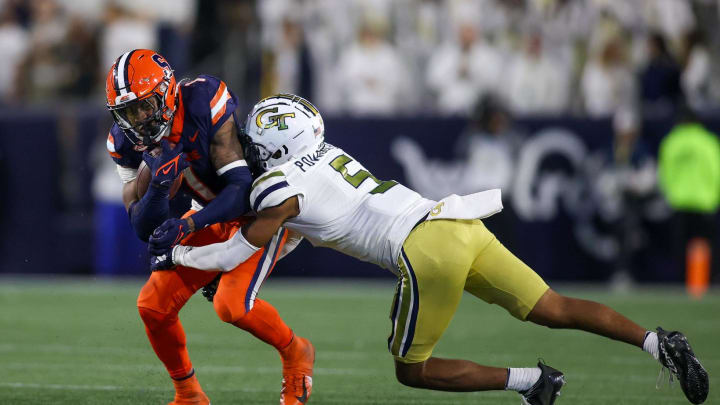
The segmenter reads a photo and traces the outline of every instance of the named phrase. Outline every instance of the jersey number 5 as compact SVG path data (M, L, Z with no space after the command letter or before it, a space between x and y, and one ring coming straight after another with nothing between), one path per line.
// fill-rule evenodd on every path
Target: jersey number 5
M396 181L382 181L378 179L369 172L365 170L360 170L352 176L348 174L347 164L354 160L345 155L339 155L329 163L331 167L341 174L346 181L355 188L357 188L368 178L372 179L378 185L369 192L371 194L381 194L398 184Z

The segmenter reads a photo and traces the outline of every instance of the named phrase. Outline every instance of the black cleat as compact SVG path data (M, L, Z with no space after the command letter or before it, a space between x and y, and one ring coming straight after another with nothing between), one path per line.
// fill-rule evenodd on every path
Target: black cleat
M209 302L213 302L215 294L216 294L220 279L223 273L219 271L219 274L209 283L202 288L202 294Z
M553 368L546 365L540 360L537 364L541 371L540 379L528 390L520 392L522 399L524 405L553 405L556 399L560 394L560 390L565 383L565 381L563 373Z
M659 352L659 360L662 366L670 370L671 374L670 381L674 375L680 383L682 390L689 401L694 404L701 404L706 400L709 390L709 378L707 373L695 355L686 337L680 332L676 331L668 332L659 327L657 329Z

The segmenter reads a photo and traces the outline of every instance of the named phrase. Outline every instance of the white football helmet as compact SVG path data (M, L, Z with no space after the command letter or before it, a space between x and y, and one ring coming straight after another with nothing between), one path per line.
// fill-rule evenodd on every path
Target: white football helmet
M241 138L245 151L245 158L254 174L259 174L288 161L324 141L324 124L321 116L316 107L302 97L290 94L278 94L263 99L254 106L246 121Z

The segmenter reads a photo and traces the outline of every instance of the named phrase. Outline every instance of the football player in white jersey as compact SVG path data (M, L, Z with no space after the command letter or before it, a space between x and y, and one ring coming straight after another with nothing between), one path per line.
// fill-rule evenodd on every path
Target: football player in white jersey
M580 329L640 347L650 354L677 377L688 400L696 404L702 403L708 395L708 376L681 332L649 331L603 304L564 296L555 292L531 269L505 248L483 224L480 219L501 211L500 191L492 190L467 196L452 195L440 201L432 201L394 181L380 181L346 152L324 141L324 124L318 111L310 102L295 95L281 94L261 100L248 116L244 132L245 155L256 176L249 199L258 218L227 242L199 247L177 246L152 260L152 270L162 270L178 265L212 271L232 269L264 245L283 226L317 246L325 246L388 269L399 277L391 314L392 328L388 343L395 360L396 376L401 383L414 387L450 391L514 390L520 393L524 404L552 405L564 383L564 374L540 362L534 368L503 368L484 366L470 361L432 357L432 351L451 319L464 291L503 307L514 317L550 327Z

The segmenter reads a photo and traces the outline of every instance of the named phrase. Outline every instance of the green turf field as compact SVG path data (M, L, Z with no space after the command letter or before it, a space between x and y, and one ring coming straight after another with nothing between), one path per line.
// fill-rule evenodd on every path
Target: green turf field
M135 298L142 281L111 282L0 279L0 404L166 404L172 397L172 386L162 365L151 350L135 308ZM509 392L473 393L445 393L408 389L395 381L391 358L386 349L393 281L387 280L375 283L355 281L319 281L276 279L267 282L260 295L275 305L294 330L313 341L318 351L311 404L520 404L519 395ZM456 316L435 352L439 357L461 357L496 366L531 366L539 356L566 373L567 383L557 404L687 404L678 384L654 389L659 366L641 350L579 332L550 330L515 320L502 310L466 295ZM223 323L216 317L210 304L197 294L180 314L188 337L188 345L200 380L214 404L276 404L280 396L280 362L277 353L245 332ZM712 378L708 404L720 404L720 292L716 291L698 303L687 299L680 289L645 289L622 295L612 295L600 289L556 288L561 292L603 301L650 328L657 325L685 330Z

